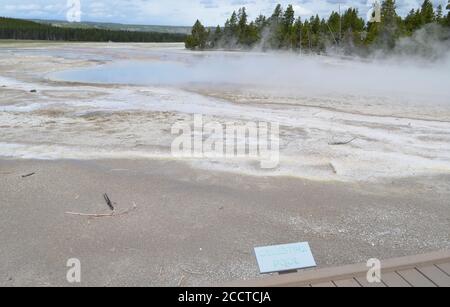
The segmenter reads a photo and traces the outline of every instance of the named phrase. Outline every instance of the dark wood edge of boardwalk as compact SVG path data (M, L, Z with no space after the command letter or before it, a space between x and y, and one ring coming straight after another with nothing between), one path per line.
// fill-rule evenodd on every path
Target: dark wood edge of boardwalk
M225 285L228 287L312 287L316 286L345 287L349 286L362 287L398 287L396 286L413 287L427 286L434 287L450 287L450 250L442 251L419 255L397 258L381 261L382 283L376 284L368 284L366 277L369 268L364 264L347 265L333 268L327 268L282 275L274 275L253 280L235 282Z

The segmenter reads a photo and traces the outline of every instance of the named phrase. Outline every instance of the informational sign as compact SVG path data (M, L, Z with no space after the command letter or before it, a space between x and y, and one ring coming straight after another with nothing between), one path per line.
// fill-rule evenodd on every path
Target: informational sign
M261 247L254 248L261 274L284 272L308 268L316 267L316 263L312 254L309 244L305 242L303 243L298 243L282 245Z

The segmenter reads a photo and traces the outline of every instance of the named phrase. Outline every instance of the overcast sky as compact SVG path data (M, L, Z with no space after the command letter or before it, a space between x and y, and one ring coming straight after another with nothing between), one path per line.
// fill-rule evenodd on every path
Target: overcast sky
M351 6L359 9L361 16L365 16L373 0L275 0L81 0L82 21L115 22L133 24L174 25L192 25L197 18L207 25L223 24L232 11L243 6L247 6L251 19L261 13L269 15L273 10L277 2L284 5L293 4L296 10L297 15L306 16L317 13L322 16L326 16L333 10L337 10L340 2L343 9ZM68 0L0 0L0 16L41 19L52 19L65 20ZM413 8L417 8L423 0L397 0L398 12L403 15ZM436 5L440 3L445 4L448 0L432 0Z

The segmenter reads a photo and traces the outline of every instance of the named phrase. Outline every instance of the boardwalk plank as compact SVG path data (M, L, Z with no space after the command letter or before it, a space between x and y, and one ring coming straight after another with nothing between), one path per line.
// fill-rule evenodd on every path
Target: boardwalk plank
M385 284L389 287L411 287L411 285L406 282L402 277L395 272L391 272L393 273L386 273L382 274L382 279Z
M436 284L440 287L450 287L450 276L449 276L440 270L435 266L427 266L423 267L419 267L417 268L421 273L425 275Z
M449 286L450 270L450 250L445 250L427 254L410 256L390 259L382 261L382 284L369 284L366 279L367 267L365 263L363 263L332 268L327 268L283 275L279 275L247 281L240 281L227 285L233 287L295 287L302 286L329 287L333 286L344 287L380 287L384 286L391 287L428 287Z
M438 264L437 267L438 267L448 275L450 275L450 263L445 263L443 264Z
M383 283L382 282L378 283L370 283L368 282L366 277L357 277L355 278L360 285L362 285L362 287L385 287L387 286Z
M313 284L310 286L315 287L323 288L330 287L336 287L331 281L329 282L320 283L316 284Z
M346 279L348 280L344 280L334 281L337 287L347 287L345 288L354 287L360 287L362 286L355 281L357 280L351 279Z
M398 274L400 275L409 283L414 287L436 287L436 285L434 284L420 273L420 272L415 269L411 269L407 270L399 271Z

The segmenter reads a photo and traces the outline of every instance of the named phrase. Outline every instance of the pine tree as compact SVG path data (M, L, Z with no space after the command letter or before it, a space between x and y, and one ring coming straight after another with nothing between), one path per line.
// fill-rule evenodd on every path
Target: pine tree
M436 21L438 24L442 24L443 22L443 8L441 4L439 5L438 6L436 11L436 15L435 17Z
M221 27L218 25L215 30L212 39L212 47L215 48L220 47L223 33Z
M438 6L435 13L431 0L424 0L420 8L411 10L404 20L396 13L396 0L383 0L381 10L381 23L366 23L358 14L358 10L353 8L347 9L341 17L338 13L332 12L328 19L321 19L318 15L312 16L303 22L301 18L295 19L294 7L290 4L284 11L281 5L277 5L272 15L268 18L262 15L249 23L246 7L241 8L238 13L234 12L226 22L224 27L217 26L215 30L209 32L198 20L192 30L192 34L186 39L186 46L193 49L216 48L220 47L231 48L249 48L259 42L263 48L270 48L277 49L286 48L321 53L330 43L342 46L345 52L353 52L360 45L380 47L392 49L400 37L410 35L424 25L433 22L437 22L450 27L450 13L443 14L443 6ZM337 34L342 26L343 35L340 39ZM39 39L46 39L47 36L40 34ZM76 39L67 34L63 34L69 39ZM0 35L6 31L0 28ZM450 0L448 8L450 10ZM18 35L16 31L13 35Z
M308 50L310 53L312 50L311 30L310 28L311 28L309 20L306 20L304 23L302 34L303 46L303 48Z
M396 11L396 4L395 0L386 0L382 2L381 11L381 25L379 30L379 34L378 41L381 45L390 49L394 48L396 41L400 35L399 19L401 20L398 15Z
M310 26L309 28L310 30L309 37L311 48L312 49L316 51L318 50L319 45L320 33L321 25L321 21L318 15L314 16L311 16L310 20L309 21Z
M238 18L237 14L234 10L230 18L226 21L223 32L223 36L224 45L229 48L231 47L235 47L236 44L238 40Z
M369 23L367 27L367 33L366 37L365 42L366 45L370 45L374 44L377 40L379 36L381 27L380 23L374 22L370 23Z
M207 46L207 42L209 34L205 27L203 26L199 20L197 20L192 29L192 33L191 34L186 40L185 44L187 49L198 49L202 50L206 48Z
M252 46L260 40L260 33L258 28L255 23L256 22L252 22L248 25L247 29L246 42L245 42L247 46L251 47Z
M283 9L281 5L282 4L278 4L269 20L270 29L269 30L270 35L268 41L269 46L270 48L279 49L283 46L283 39L284 41L282 18L283 20Z
M247 24L248 20L248 16L246 12L246 8L244 7L239 10L238 15L238 22L237 29L238 43L241 45L245 45L247 42L247 37L248 33L247 29L248 25Z
M273 23L280 23L282 18L283 12L283 10L281 4L278 4L275 9L271 17L270 18L270 22Z
M332 36L335 38L336 42L339 38L338 36L340 28L340 23L341 17L339 14L339 13L333 11L330 16L327 23L328 23L329 29L332 33L331 32Z
M361 35L364 30L365 25L365 21L361 18L359 16L357 9L349 8L342 17L342 29L344 38L343 39L345 46L346 50L353 50L353 48L356 44L360 44L361 40ZM339 15L336 16L339 18Z
M423 25L431 23L435 21L435 15L433 5L430 0L424 0L424 1L421 8L421 19L422 25Z
M301 49L303 25L301 17L298 17L295 21L292 32L292 44L295 49Z
M344 14L342 18L342 30L345 32L349 30L361 32L364 29L365 23L363 19L359 17L358 11L357 9L349 8Z
M220 37L222 34L222 30L220 26L221 25L217 25L217 28L216 26L215 33L214 31L216 37Z
M286 31L290 29L293 25L295 20L295 12L292 5L289 5L284 13L282 22L284 26Z
M230 25L233 29L233 27L237 27L238 20L236 11L233 11L233 12L229 20L230 21Z
M257 30L262 31L267 25L267 20L265 16L263 15L259 15L256 19L255 22L255 26L259 29Z
M404 21L405 27L406 30L409 35L421 27L422 23L421 19L420 10L415 11L417 10L412 9L406 17Z
M397 19L398 15L396 11L396 4L395 0L384 0L381 7L382 22L383 24L392 25L396 24Z
M284 13L283 17L282 18L282 23L281 30L280 28L283 44L283 46L288 48L292 48L294 43L293 34L292 30L295 19L295 12L292 5L289 5Z
M450 27L450 4L450 0L448 0L448 3L446 9L449 10L448 14L447 12L447 17L445 21L445 25Z
M247 13L246 12L246 8L244 7L240 9L239 8L238 19L238 28L240 32L244 32L246 27L247 27L248 17Z

